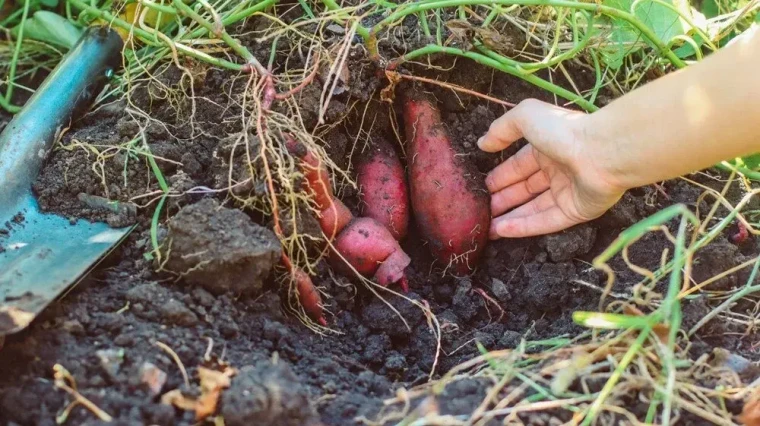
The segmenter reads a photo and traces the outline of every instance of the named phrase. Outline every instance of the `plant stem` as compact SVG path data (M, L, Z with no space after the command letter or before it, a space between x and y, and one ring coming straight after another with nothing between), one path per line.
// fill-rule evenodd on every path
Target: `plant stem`
M139 0L139 3L149 8L168 15L176 15L177 13L176 9L162 4L158 4L150 0ZM157 22L161 22L160 18L155 21Z
M183 14L191 18L207 30L211 34L219 37L248 63L252 65L260 75L266 75L266 71L252 53L235 39L222 27L221 29L217 28L181 0L173 0L173 5Z
M590 54L594 66L596 81L595 79L595 84L591 92L591 96L589 98L589 102L594 103L597 97L598 93L602 86L602 74L599 60L596 52L591 51Z
M592 405L591 406L588 413L585 417L582 426L586 426L590 425L598 413L601 409L604 402L622 376L627 367L642 348L652 329L650 326L640 330L640 334L625 354L607 381Z
M448 7L456 7L466 5L472 6L477 5L512 5L565 7L573 9L585 10L594 13L601 13L628 22L656 47L660 53L668 59L676 68L682 68L687 65L679 58L657 36L651 29L638 20L635 16L628 12L608 6L601 5L594 2L587 3L570 0L431 0L405 4L371 28L371 35L375 36L382 29L401 19L407 15L423 11Z
M15 76L18 62L18 58L20 53L24 35L24 31L28 16L30 5L30 0L25 0L21 22L19 24L18 34L14 51L12 56L8 78L8 86L4 98L6 105L11 103L15 82Z
M427 19L427 15L423 12L419 12L417 16L423 31L423 32L429 41L432 37L432 36Z
M23 13L23 9L18 9L8 16L1 22L0 23L0 27L4 28L10 25L19 15Z
M155 46L155 44L152 40L152 34L129 23L105 10L102 10L81 0L68 0L66 1L82 11L86 11L96 17L108 22L110 24L115 26L132 32L142 40L145 43L149 45Z
M359 24L356 29L356 33L360 35L366 44L370 40L371 36L369 29ZM340 10L341 6L337 4L336 0L322 0L322 4L323 3L327 9L335 11L336 10ZM337 20L337 22L342 23L341 21Z
M255 5L243 10L230 15L222 19L222 23L225 27L241 20L249 17L256 13L261 11L272 5L276 4L278 0L264 0L255 4ZM197 34L194 32L190 34Z
M672 397L674 392L676 371L674 354L677 338L681 323L681 305L678 297L682 284L682 269L690 256L686 249L686 234L687 218L682 216L679 226L675 244L674 259L675 265L671 273L667 293L660 308L651 316L659 322L665 319L669 328L668 341L663 356L663 371L666 378L665 390L662 394L662 424L670 424L670 417L672 409Z
M161 43L155 44L153 34L135 26L121 19L106 11L97 8L88 4L81 0L69 0L67 1L79 9L87 12L113 25L131 32L147 45L155 47L162 47L167 44ZM235 71L244 71L246 66L238 64L219 58L217 58L180 43L173 41L171 46L185 55L195 58L219 67L226 68ZM256 5L228 17L222 20L223 26L232 24L275 3L278 0L264 0ZM192 33L184 34L183 38L188 39L199 38L205 31L209 30L205 27L195 29Z
M760 181L760 172L754 171L745 167L740 166L724 161L715 166L720 169L728 172L735 171L740 174L750 179Z
M589 19L587 30L582 39L574 44L573 48L559 55L545 59L539 62L531 63L524 63L504 56L478 45L478 49L493 59L497 60L507 65L515 67L519 71L526 73L533 72L555 66L561 62L571 58L575 56L588 45L593 34L593 19Z
M522 72L514 66L508 65L497 60L476 52L441 46L432 44L413 51L394 61L396 64L412 60L418 57L438 53L442 53L464 57L473 60L478 63L486 65L520 78L543 89L551 92L576 104L588 112L598 111L597 107L580 96L563 88L532 74Z

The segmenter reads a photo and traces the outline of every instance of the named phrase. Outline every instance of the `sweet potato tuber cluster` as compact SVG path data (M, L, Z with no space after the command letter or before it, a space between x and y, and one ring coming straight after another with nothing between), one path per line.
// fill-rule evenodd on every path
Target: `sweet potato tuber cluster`
M286 145L293 156L300 159L305 178L305 183L310 192L319 213L319 219L322 230L333 243L333 249L330 255L330 263L335 269L347 274L353 269L365 276L372 276L381 285L386 286L398 282L404 291L409 291L404 271L411 261L388 229L373 218L355 218L344 204L333 195L328 173L326 169L313 154L291 139Z
M360 189L360 212L364 217L354 217L350 210L334 196L328 171L314 154L291 138L285 142L289 152L300 161L305 183L316 208L321 228L332 244L329 260L335 270L350 276L355 271L367 277L373 276L378 283L385 286L398 282L404 291L408 291L405 271L411 260L398 243L407 235L411 210L423 237L427 240L434 256L456 274L463 275L473 270L486 244L490 222L489 197L483 180L470 170L464 158L455 151L437 108L430 100L412 94L403 100L403 109L407 146L409 189L402 164L392 147L383 140L375 139L369 152L362 154L357 163L357 179ZM308 276L295 269L300 301L309 315L323 323L321 301Z

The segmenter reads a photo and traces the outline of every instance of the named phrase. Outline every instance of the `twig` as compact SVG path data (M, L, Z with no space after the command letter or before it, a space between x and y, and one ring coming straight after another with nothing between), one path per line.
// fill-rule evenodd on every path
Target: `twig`
M53 366L54 374L55 386L67 392L74 398L74 402L68 406L65 412L66 416L76 404L80 404L84 406L94 414L101 420L105 422L110 422L114 420L110 415L101 409L88 399L79 393L77 389L75 380L68 370L58 363Z
M484 99L488 101L512 108L516 106L516 104L498 99L454 84L417 76L402 74L395 71L385 70L386 74L391 82L397 81L399 79L403 79L415 81L419 81L425 83L437 85L441 87L449 89Z
M188 374L182 362L176 352L172 350L169 346L157 340L154 344L169 354L173 359L178 366L183 377L185 385L190 386Z

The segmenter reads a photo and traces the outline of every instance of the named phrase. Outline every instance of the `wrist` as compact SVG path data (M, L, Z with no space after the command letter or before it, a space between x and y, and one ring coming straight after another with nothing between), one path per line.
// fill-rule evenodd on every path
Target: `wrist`
M642 179L637 174L647 168L637 163L636 152L627 152L626 146L629 146L623 138L617 134L605 131L603 124L607 118L598 116L602 110L594 113L587 114L579 120L576 138L578 162L579 166L578 175L586 175L598 185L607 189L612 193L621 193L644 184L637 183Z

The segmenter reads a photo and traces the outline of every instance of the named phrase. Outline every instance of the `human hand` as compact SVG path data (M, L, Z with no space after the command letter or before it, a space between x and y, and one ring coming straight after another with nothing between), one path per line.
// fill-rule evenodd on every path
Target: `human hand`
M596 163L601 156L594 155L601 146L589 137L586 125L587 114L569 110L529 98L492 123L487 133L477 142L480 149L489 152L496 152L504 149L524 136L529 143L490 172L485 180L491 195L491 208L492 220L489 233L491 240L503 237L518 238L553 233L598 217L615 204L626 190L610 172Z

